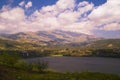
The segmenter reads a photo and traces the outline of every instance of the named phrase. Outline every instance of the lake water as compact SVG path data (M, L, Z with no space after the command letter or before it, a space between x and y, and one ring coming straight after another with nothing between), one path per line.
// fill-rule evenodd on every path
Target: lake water
M68 72L78 72L87 71L96 72L111 73L116 74L120 74L120 59L118 58L110 58L94 57L41 57L43 58L38 58L26 59L27 62L34 62L43 60L48 62L49 64L49 68L57 71L63 72L67 71Z

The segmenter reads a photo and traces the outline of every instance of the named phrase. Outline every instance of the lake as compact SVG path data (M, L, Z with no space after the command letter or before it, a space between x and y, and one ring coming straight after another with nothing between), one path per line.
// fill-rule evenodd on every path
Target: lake
M62 72L67 72L65 71L70 72L78 72L87 71L96 72L111 73L116 74L120 74L120 59L118 58L111 58L95 57L43 57L41 58L33 58L27 59L25 60L29 63L30 62L34 62L44 60L42 61L47 61L49 65L49 69L51 69Z

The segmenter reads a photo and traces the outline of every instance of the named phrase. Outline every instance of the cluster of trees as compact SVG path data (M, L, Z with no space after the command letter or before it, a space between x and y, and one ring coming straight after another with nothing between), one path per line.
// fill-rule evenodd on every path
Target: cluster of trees
M37 50L0 50L0 52L1 54L8 53L14 56L14 54L16 54L22 58L31 58L36 57L49 56L49 54L52 52L49 50L43 50L45 51Z
M24 61L24 60L20 58L18 54L14 53L15 54L11 53L13 54L7 53L0 53L0 66L4 66L14 68L23 70L32 71L44 72L44 70L48 67L48 63L43 61L38 62L34 63L29 63L29 64Z
M87 47L81 48L82 47L73 48L69 47L71 48L67 47L69 48L59 48L53 47L55 48L50 49L52 48L43 49L45 48L41 49L37 50L39 49L33 50L0 50L0 54L1 53L5 54L3 53L8 53L12 55L12 54L16 54L20 56L22 58L32 58L37 57L52 56L56 55L67 56L91 56L106 57L120 57L120 48L85 48Z
M120 49L118 48L114 48L116 49L97 49L93 50L92 55L93 56L108 57L115 57L120 58Z

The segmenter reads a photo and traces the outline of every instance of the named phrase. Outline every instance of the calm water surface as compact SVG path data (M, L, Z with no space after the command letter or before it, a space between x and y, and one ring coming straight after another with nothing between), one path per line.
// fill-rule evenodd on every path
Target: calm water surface
M43 60L48 62L49 64L49 68L54 70L64 72L64 71L77 72L87 71L96 72L111 73L116 74L120 74L120 59L118 58L109 58L93 57L41 57L43 58L38 58L26 59L27 62L34 62L38 61L36 62Z

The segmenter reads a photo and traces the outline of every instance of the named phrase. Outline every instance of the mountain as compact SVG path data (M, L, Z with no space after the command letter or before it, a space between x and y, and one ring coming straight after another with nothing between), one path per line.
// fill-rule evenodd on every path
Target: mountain
M102 40L93 41L87 44L87 47L94 48L120 48L120 39L100 39Z
M23 41L19 42L14 40L7 39L3 38L5 39L0 38L0 50L3 49L7 49L14 50L18 49L22 50L27 49L34 49L38 47L41 47L41 44L34 43L22 42Z
M59 38L55 41L50 41L50 39L53 40L57 39L56 38L54 33L54 35L52 34L53 32L50 34L47 33L47 32L43 34L44 33L40 31L36 33L33 33L21 33L5 35L4 36L2 35L0 39L0 51L4 50L12 53L11 50L15 52L17 51L17 52L21 54L21 56L25 57L40 56L48 56L56 54L66 55L73 56L95 56L112 57L120 57L120 39L109 39L95 40L97 39L89 40L89 38L87 42L72 43L72 42L66 44L65 41L67 42L68 39L64 38ZM81 34L75 34L77 33L71 35L78 36L84 35L87 36L89 35ZM37 41L32 41L34 38L35 37L39 40L34 39ZM48 42L47 40L41 40L47 38L48 38ZM41 37L42 35L43 39L39 38L39 36ZM66 34L68 37L68 32ZM70 35L71 31L70 33L69 31L69 37ZM34 35L36 35L37 36L33 36ZM59 33L62 34L64 33ZM64 40L59 40L62 39ZM33 35L31 36L31 34ZM43 36L44 34L44 38Z
M1 34L0 37L6 39L12 40L25 43L37 43L43 45L50 45L48 44L53 45L61 44L72 43L77 43L86 42L93 41L98 39L100 38L95 37L97 36L91 35L80 33L71 32L67 31L55 30L53 31L46 31L30 32L23 32L12 34Z

